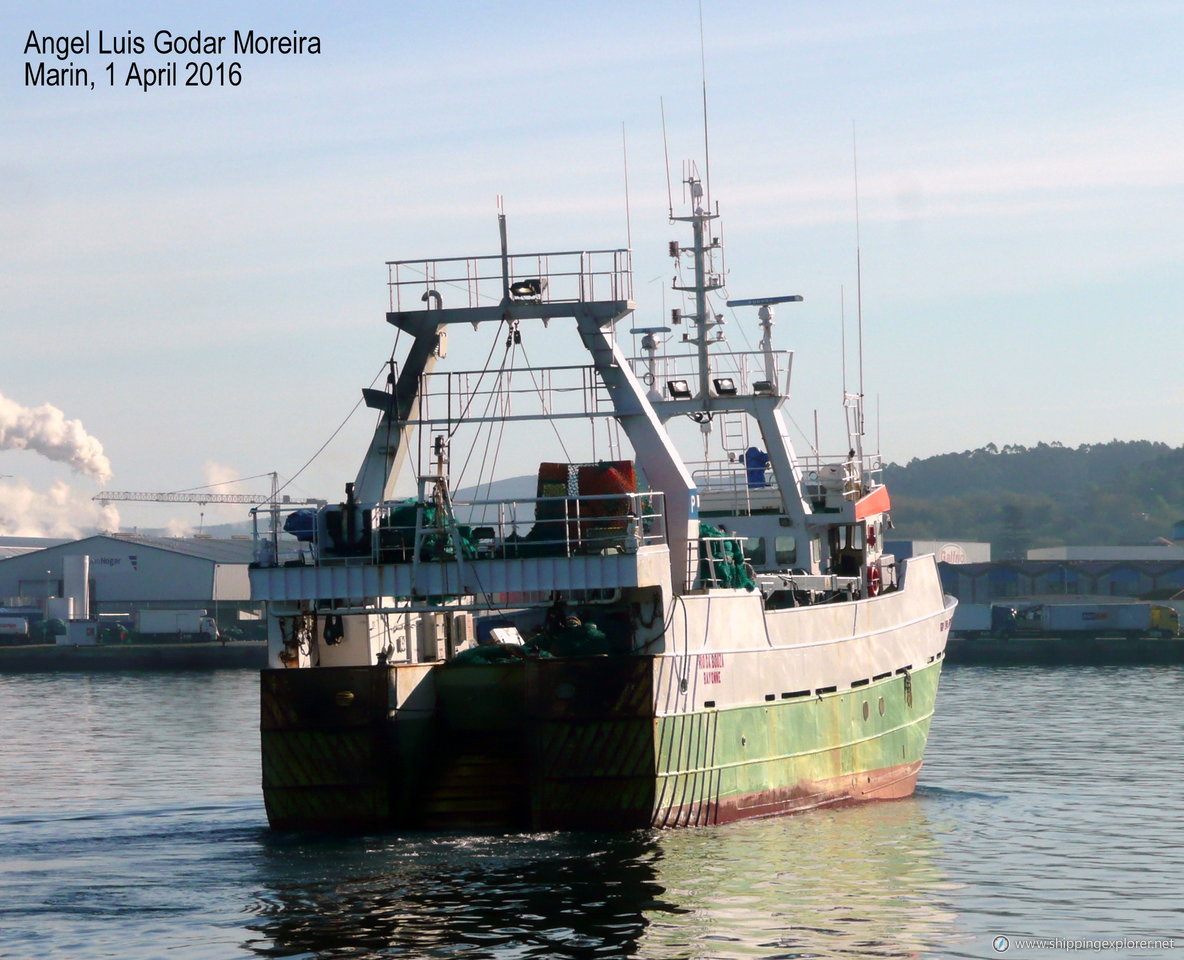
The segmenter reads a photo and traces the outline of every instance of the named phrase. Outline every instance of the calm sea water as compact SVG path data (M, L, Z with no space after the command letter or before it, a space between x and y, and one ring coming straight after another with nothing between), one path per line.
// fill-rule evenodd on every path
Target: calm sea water
M962 957L1171 956L1156 946L1070 951L1071 941L1174 939L1184 951L1184 786L1184 671L1177 667L1069 668L947 667L920 791L907 800L713 828L615 835L554 833L487 837L415 834L343 838L271 835L258 789L257 676L247 670L200 674L0 675L0 957L145 960L215 958L683 958ZM1024 946L1027 936L1062 940L1046 949ZM998 936L1010 937L1006 954L991 946Z

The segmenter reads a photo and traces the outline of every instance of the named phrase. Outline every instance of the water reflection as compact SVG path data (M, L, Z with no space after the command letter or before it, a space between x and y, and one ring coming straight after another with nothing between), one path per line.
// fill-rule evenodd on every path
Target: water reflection
M369 841L270 842L264 853L270 889L260 896L258 921L248 925L262 936L246 945L261 956L355 957L453 956L502 958L632 956L649 917L676 910L663 897L655 865L661 854L653 833L634 833L622 835L554 834L470 838L422 835Z
M890 957L940 957L954 938L956 915L944 901L950 885L935 863L941 844L919 801L908 800L662 835L664 856L659 880L674 907L693 907L686 920L657 920L647 929L639 955L648 958L680 956L721 958Z
M939 843L919 801L904 801L711 828L616 835L554 834L475 838L421 835L363 840L264 840L260 853L261 884L247 948L262 957L391 957L554 958L611 957L674 958L939 957L954 938L954 914L943 902L949 884L934 863Z

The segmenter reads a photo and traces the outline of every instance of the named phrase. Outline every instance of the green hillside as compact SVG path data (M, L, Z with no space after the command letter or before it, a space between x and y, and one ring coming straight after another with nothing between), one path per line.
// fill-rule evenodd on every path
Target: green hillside
M902 539L960 539L992 542L996 557L1022 556L1027 548L1066 545L1116 545L1145 544L1169 535L1174 524L1184 517L1184 449L1147 441L1113 441L1070 448L1059 443L981 448L885 466L884 479L892 494L895 537Z

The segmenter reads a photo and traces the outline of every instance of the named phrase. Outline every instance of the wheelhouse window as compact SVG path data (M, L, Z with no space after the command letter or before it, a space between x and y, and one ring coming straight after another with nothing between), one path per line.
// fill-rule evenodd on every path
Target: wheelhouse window
M797 562L796 539L793 535L778 535L775 539L775 562L780 567L793 565Z
M745 557L748 562L757 567L766 565L766 549L764 537L747 537L744 542L743 548Z

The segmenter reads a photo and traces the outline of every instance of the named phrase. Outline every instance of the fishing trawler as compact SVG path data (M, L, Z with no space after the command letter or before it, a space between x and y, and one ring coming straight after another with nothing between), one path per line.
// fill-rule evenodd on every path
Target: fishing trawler
M362 391L378 420L368 451L341 502L295 512L258 534L251 593L269 609L270 667L261 674L262 781L268 820L275 829L556 829L702 825L912 794L921 767L955 600L944 596L932 555L897 562L882 550L891 504L875 457L862 452L862 394L844 394L851 428L841 456L797 456L786 426L792 352L773 348L774 307L800 295L727 301L728 309L755 309L762 336L756 349L734 350L723 334L721 246L711 229L718 215L693 164L683 178L688 211L669 219L690 229L691 245L669 244L682 301L658 326L624 327L634 309L628 249L511 254L500 214L501 251L493 256L389 262L390 322L408 342L382 388ZM531 497L493 498L489 481L498 452L521 468L530 457ZM437 369L459 332L493 341L483 368ZM583 363L531 364L525 350L547 340L583 349ZM477 496L455 496L478 462ZM415 494L396 498L399 480Z

